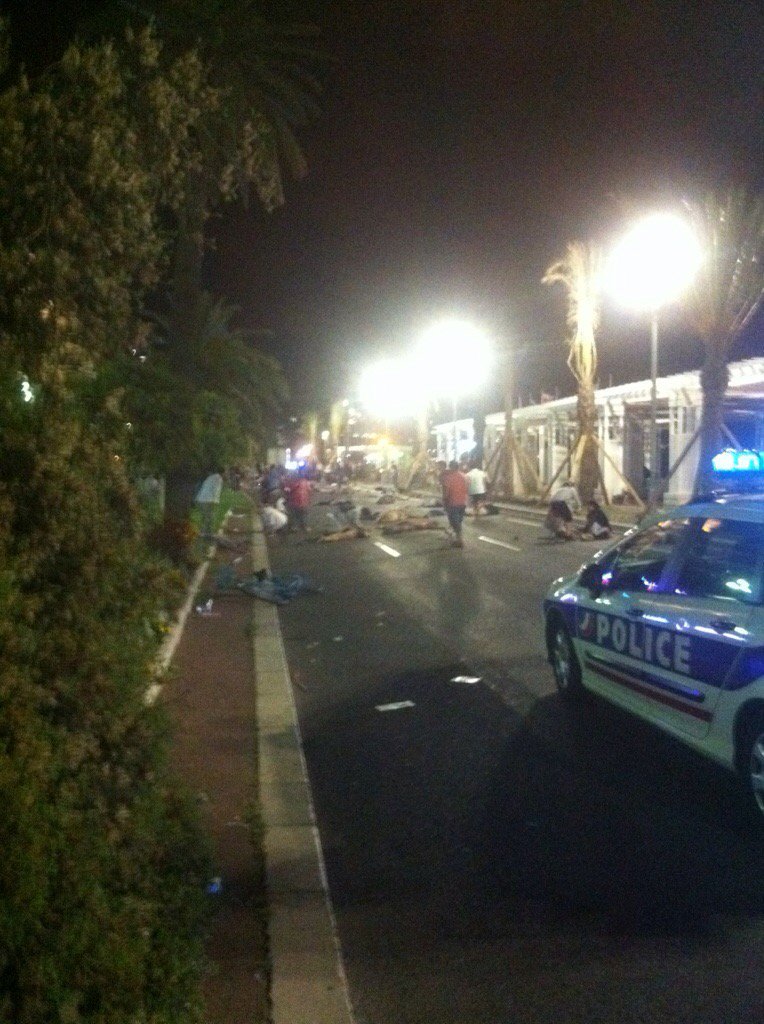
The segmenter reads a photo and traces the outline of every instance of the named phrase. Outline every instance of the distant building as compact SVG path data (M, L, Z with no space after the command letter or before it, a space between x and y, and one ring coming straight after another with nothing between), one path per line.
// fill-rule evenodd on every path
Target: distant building
M647 476L651 473L649 441L651 381L645 380L599 389L596 395L601 468L609 500L625 492L624 476L641 496L645 497ZM664 482L666 504L678 504L691 496L699 452L698 434L702 403L699 370L659 378L657 382L658 412L658 478ZM539 483L542 489L560 469L574 446L577 430L577 399L575 395L516 409L513 414L513 432L521 456L514 463L514 494L530 496ZM729 364L730 379L725 402L725 431L730 447L764 449L764 358L757 357ZM471 451L475 444L472 419L439 424L434 428L438 458L453 457L455 431L460 454ZM503 411L486 416L484 442L486 467L492 480L495 475L505 428Z

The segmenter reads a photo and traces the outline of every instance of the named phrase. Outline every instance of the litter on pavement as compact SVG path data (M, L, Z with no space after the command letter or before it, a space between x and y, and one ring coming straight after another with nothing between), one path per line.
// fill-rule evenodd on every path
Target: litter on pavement
M264 569L245 577L238 577L235 570L230 566L222 566L217 574L216 584L219 591L239 590L252 596L279 605L285 604L300 594L322 594L324 589L315 584L302 574L294 573L272 576Z
M415 707L415 703L409 700L405 700L403 701L395 702L387 704L377 705L376 704L375 709L380 712L384 712L400 710Z
M464 675L459 675L452 678L450 682L472 685L479 683L483 677L476 677Z

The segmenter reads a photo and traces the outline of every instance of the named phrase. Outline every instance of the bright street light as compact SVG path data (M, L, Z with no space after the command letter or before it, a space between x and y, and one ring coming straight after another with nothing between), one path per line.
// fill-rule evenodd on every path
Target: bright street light
M409 365L404 360L388 358L370 364L361 374L358 392L360 401L368 412L387 423L414 415L422 403L422 393L421 382L417 380Z
M678 298L691 283L700 267L703 255L698 240L689 223L675 213L654 213L637 222L615 246L607 263L606 278L608 291L620 305L639 311L654 311Z
M480 389L487 380L493 360L493 353L490 341L485 331L470 322L459 319L451 318L436 322L421 335L413 356L414 374L430 399L450 398L452 403L454 460L458 460L457 429L457 401L460 396L471 394Z
M659 493L658 470L657 413L658 337L658 312L661 307L677 299L690 285L702 263L703 255L699 242L689 223L675 213L655 213L645 217L632 227L614 248L607 262L605 276L606 288L618 303L633 310L649 312L651 319L651 399L650 422L650 478L647 500L652 507L657 503Z

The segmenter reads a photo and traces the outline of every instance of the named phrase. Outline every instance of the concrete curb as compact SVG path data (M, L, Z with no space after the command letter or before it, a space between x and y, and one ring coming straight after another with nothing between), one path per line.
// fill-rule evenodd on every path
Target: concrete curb
M272 1024L355 1024L353 1014L312 799L293 694L276 606L260 601L254 601L254 648L259 786L269 910L268 928L271 963ZM255 566L270 568L264 534L256 524L252 547Z

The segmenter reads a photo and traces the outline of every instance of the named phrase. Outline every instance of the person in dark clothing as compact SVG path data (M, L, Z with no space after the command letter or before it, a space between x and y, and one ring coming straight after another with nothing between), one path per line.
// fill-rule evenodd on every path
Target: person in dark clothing
M585 523L580 532L580 535L583 539L589 537L598 541L608 539L611 535L612 531L610 523L606 514L602 508L596 500L592 499L587 503L586 518Z

